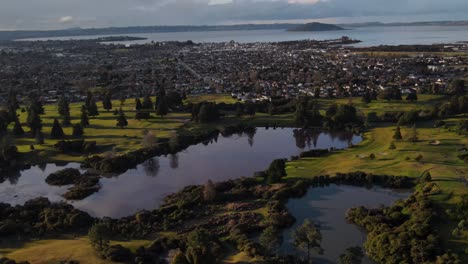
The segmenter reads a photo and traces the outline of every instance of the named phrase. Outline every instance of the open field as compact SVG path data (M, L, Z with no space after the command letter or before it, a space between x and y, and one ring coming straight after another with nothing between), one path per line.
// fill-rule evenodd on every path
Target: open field
M68 261L73 260L78 261L81 263L104 264L115 263L101 259L96 251L91 245L87 237L77 237L79 238L61 239L49 239L30 242L20 245L13 245L8 248L3 248L0 250L0 254L17 261L28 261L32 264L47 264L58 263L65 260ZM135 240L131 241L111 241L110 245L119 244L133 251L142 246L146 246L151 241L145 240Z

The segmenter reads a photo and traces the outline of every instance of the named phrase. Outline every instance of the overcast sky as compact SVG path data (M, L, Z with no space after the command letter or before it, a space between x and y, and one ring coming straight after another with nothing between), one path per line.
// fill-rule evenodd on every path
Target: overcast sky
M191 25L255 23L310 21L315 20L333 23L375 21L391 22L398 21L457 20L468 20L468 0L0 0L0 30L29 29L55 29L77 27L139 26L144 25Z

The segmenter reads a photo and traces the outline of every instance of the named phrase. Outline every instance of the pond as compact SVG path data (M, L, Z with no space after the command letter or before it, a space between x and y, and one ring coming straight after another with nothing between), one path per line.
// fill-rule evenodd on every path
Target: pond
M220 137L210 143L194 145L175 155L155 157L124 173L113 177L104 177L100 179L101 188L98 192L80 201L72 201L68 202L77 208L98 217L121 217L130 215L142 209L150 210L158 208L166 196L187 186L203 184L210 179L216 182L239 178L243 176L249 177L258 171L265 170L274 159L291 157L309 149L345 148L352 144L356 144L361 141L361 137L350 133L329 133L306 130L297 130L292 128L274 129L258 128L254 134L243 134L226 137ZM64 199L60 196L66 192L67 187L56 187L47 185L44 180L50 173L66 167L79 167L79 164L73 163L63 167L49 164L42 168L36 167L20 172L19 177L12 177L0 184L0 202L15 204L21 204L30 199L41 196L47 197L52 201L59 201Z
M343 185L337 185L333 184L325 187L311 188L304 197L297 199L290 199L286 205L291 214L295 217L297 221L291 228L287 229L283 232L283 243L280 252L289 254L294 253L292 234L295 229L307 219L312 220L318 227L322 235L321 247L325 250L323 255L314 254L313 257L316 263L338 263L339 256L349 247L362 246L366 239L366 233L362 228L350 223L345 219L346 211L352 207L363 206L371 208L377 208L382 205L388 206L392 204L397 200L407 198L411 192L410 190L394 190L377 187L368 188ZM362 263L374 263L366 257Z

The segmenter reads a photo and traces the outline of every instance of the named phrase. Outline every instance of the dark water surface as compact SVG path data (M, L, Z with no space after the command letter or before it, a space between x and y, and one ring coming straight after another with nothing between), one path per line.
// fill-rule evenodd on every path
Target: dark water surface
M218 141L205 144L197 144L175 155L153 158L135 168L115 177L105 177L100 180L101 188L98 192L83 200L70 202L77 208L85 211L94 216L122 217L130 215L142 209L150 210L158 208L166 195L177 191L189 185L198 185L203 184L210 179L216 182L239 178L243 176L250 177L256 172L266 169L273 159L288 158L308 149L345 148L351 143L356 144L361 141L361 137L346 133L324 133L307 131L302 133L295 133L293 128L273 129L258 128L256 134L248 134L236 135L226 138L219 136ZM15 204L21 204L30 199L42 196L47 197L52 201L59 201L64 199L60 196L66 192L67 187L56 187L47 185L44 180L50 173L65 168L49 164L42 169L37 166L21 172L20 177L12 177L0 184L0 202ZM65 166L78 168L80 164L72 163Z
M325 187L310 188L307 194L303 197L299 199L292 199L287 203L287 207L290 212L297 220L293 227L283 231L284 241L281 247L281 252L291 253L295 252L293 247L292 232L306 219L310 219L317 225L322 235L322 241L321 245L324 250L324 254L320 256L316 254L314 256L315 263L338 263L339 256L349 247L360 246L365 242L366 234L361 228L353 224L348 223L345 218L346 211L350 208L359 206L363 206L371 208L377 208L382 205L387 206L393 204L396 200L405 198L410 195L410 191L405 191L385 189L379 187L367 188L344 185L337 185L333 184ZM373 263L367 257L362 263Z

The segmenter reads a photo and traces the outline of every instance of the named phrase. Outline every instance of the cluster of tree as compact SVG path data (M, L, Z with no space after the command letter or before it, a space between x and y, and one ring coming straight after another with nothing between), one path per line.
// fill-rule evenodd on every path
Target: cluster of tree
M26 202L24 205L13 206L6 204L0 203L0 237L17 236L39 237L43 235L79 233L88 229L94 219L86 213L80 211L75 209L70 205L63 203L52 203L46 198L38 198Z
M143 103L138 97L135 101L135 109L136 113L135 118L138 120L143 119L147 119L151 118L151 114L154 110L156 114L162 118L168 114L170 104L174 106L182 104L182 100L179 94L175 92L170 92L167 96L165 90L163 86L158 92L156 98L156 102L154 105L150 96L146 94L143 98Z
M375 261L379 263L422 263L435 262L437 258L444 254L441 244L440 239L433 229L433 225L435 220L435 210L426 194L421 193L416 195L413 195L404 201L399 201L393 206L385 208L375 209L369 209L362 207L350 209L347 213L347 219L369 231L368 237L364 245L369 256Z
M281 181L281 178L287 175L286 172L286 159L277 159L272 161L269 167L265 172L266 176L266 181L271 184Z
M333 130L340 130L351 129L355 127L359 127L363 125L363 120L359 116L356 108L349 104L332 104L326 111L326 116L325 114L323 126L328 129Z
M395 100L402 100L402 94L400 88L396 87L392 87L383 90L378 94L378 98L382 100L388 100L386 101Z
M319 111L318 106L316 102L310 99L310 97L302 97L297 101L296 105L295 118L295 122L297 126L308 127L321 127L323 118Z
M170 264L215 264L220 262L222 258L221 250L222 248L220 243L216 237L206 230L202 228L199 228L189 233L186 239L186 247L183 251L179 251Z
M220 114L217 106L216 103L208 102L201 102L193 105L192 110L192 120L193 120L200 123L206 123L213 122L219 120L220 116Z

